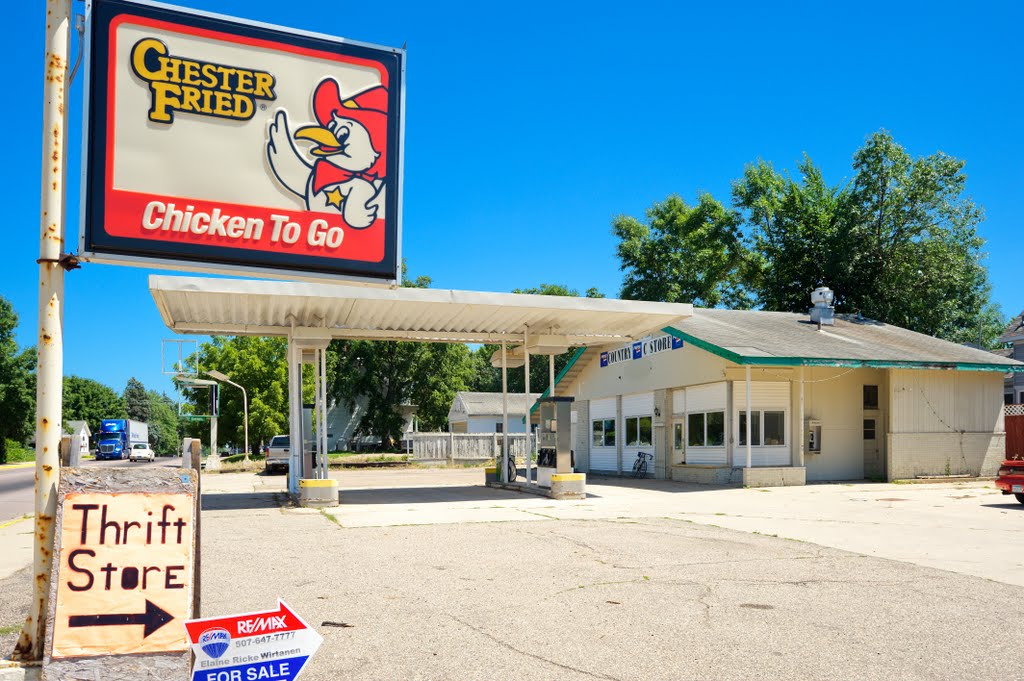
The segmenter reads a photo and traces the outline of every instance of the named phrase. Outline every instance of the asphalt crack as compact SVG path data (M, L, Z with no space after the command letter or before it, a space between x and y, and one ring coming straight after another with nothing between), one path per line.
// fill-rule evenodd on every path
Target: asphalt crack
M506 641L493 635L485 630L461 619L449 613L444 613L449 617L460 624L491 640L501 646L513 652L562 669L584 675L591 678L602 679L609 681L622 681L619 678L578 668L573 666L564 664L536 654L517 648Z

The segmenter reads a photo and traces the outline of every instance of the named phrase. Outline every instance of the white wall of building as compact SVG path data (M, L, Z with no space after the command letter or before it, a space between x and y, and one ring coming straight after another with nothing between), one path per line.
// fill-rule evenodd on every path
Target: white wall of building
M461 418L451 415L449 422L452 432L477 433L491 433L501 431L503 415L475 415ZM508 418L508 433L525 433L524 415L509 413Z
M833 367L752 367L752 410L784 412L786 442L779 446L752 446L753 466L798 466L802 447L807 480L860 480L867 474L895 479L926 473L991 474L1001 461L1005 439L1002 412L1002 373L934 370L898 370ZM745 369L689 344L680 349L602 367L595 353L570 390L585 410L586 423L579 423L578 459L590 472L630 472L638 450L648 451L647 447L626 444L625 420L630 416L653 415L655 391L665 391L663 415L655 418L654 453L666 474L665 460L675 465L672 433L675 422L686 423L688 441L688 414L722 411L725 415L726 442L720 447L686 445L684 462L689 466L745 466L747 449L739 443L739 417L746 405ZM617 435L616 446L594 445L593 423L613 418ZM806 425L810 419L821 423L821 452L808 451ZM878 386L878 407L865 407L865 386ZM867 435L866 421L874 424L875 441ZM803 375L803 419L800 414L800 379ZM865 468L865 457L878 463Z
M909 478L919 475L959 474L992 475L998 468L1005 454L1005 431L1002 400L1002 375L995 372L892 370L890 384L892 415L889 439L889 478Z
M821 449L819 453L805 452L805 463L808 481L841 480L859 480L864 478L864 385L879 385L879 411L885 414L887 407L885 396L885 371L878 369L850 369L838 367L814 367L804 369L805 419L821 421ZM884 424L889 419L881 419Z

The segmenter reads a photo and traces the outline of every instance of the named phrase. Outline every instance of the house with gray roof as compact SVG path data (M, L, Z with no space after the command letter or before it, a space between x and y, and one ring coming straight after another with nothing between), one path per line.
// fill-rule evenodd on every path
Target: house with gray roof
M994 351L999 355L1020 361L1024 361L1024 311L1012 319L997 341L1007 347ZM1004 385L1004 400L1006 404L1024 404L1024 373L1009 373L1005 376Z
M90 439L92 435L87 423L81 420L70 420L64 423L65 432L71 439L71 446L77 448L79 456L84 456L90 453Z
M448 415L449 431L455 433L489 433L502 432L503 422L503 406L502 393L461 391L456 394ZM508 433L525 433L525 416L528 406L534 403L541 395L537 393L531 394L529 401L525 394L508 393Z
M655 477L684 481L712 483L742 482L751 486L797 484L813 481L873 479L888 480L959 474L975 476L994 474L1004 456L1003 377L1009 372L1024 378L1022 362L855 315L829 313L820 325L807 314L694 308L693 315L624 346L580 350L558 378L554 394L574 397L573 439L578 470L592 474L629 474L640 452L653 453Z

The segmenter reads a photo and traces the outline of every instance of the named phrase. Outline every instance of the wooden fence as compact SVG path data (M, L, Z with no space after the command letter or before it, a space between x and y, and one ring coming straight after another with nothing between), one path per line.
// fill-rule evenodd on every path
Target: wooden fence
M437 461L446 460L450 462L463 461L484 461L495 458L501 454L503 434L496 433L416 433L411 435L411 456L413 460L430 460ZM525 458L526 446L526 434L522 433L507 434L510 454L521 460Z
M1011 459L1024 460L1024 405L1005 405L1006 459Z

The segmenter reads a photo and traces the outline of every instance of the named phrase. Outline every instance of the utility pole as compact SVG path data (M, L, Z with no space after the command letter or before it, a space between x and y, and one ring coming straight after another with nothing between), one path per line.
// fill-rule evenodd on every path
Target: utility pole
M51 558L53 554L57 493L60 471L59 447L62 431L62 394L63 350L62 327L64 295L64 205L66 169L66 123L71 6L71 0L47 0L46 8L40 233L39 292L35 478L34 507L35 513L32 596L29 612L13 655L15 659L22 661L41 660L50 587Z

